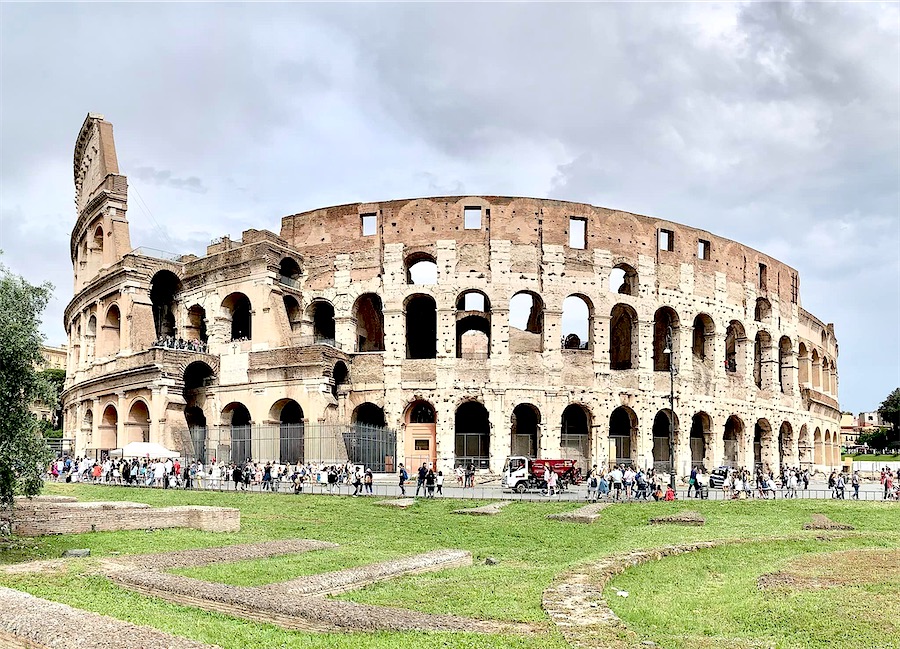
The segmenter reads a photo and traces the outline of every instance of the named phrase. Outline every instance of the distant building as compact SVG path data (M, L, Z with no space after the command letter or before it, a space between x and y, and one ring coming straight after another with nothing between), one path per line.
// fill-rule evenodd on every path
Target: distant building
M884 423L879 412L875 411L876 412L863 412L858 414L857 426L860 432L870 432L884 425Z
M44 358L44 363L38 370L53 369L58 369L65 370L67 359L67 346L63 345L58 347L43 345L41 350ZM54 421L54 415L57 411L58 404L46 404L36 400L32 405L31 412L35 414L37 418L43 421L50 421L55 424L55 427L61 424L61 422Z
M843 413L841 418L840 441L841 445L846 447L856 445L859 434L857 423L857 418L851 413Z

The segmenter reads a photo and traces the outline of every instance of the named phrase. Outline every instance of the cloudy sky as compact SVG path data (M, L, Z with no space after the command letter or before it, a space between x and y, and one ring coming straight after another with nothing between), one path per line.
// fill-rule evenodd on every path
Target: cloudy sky
M50 281L57 287L42 330L53 345L65 341L61 314L73 290L67 240L75 220L72 160L75 138L87 111L103 113L114 125L120 168L128 177L132 245L202 254L211 238L253 227L278 230L281 216L325 205L437 194L495 194L561 198L663 217L712 231L767 252L800 270L802 306L837 328L842 408L857 411L873 409L900 381L900 5L894 4L309 4L2 4L0 8L0 262L34 282Z

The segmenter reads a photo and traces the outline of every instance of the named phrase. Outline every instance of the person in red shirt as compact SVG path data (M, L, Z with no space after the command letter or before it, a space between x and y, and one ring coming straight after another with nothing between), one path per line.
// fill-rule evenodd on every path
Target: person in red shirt
M675 499L675 493L671 486L668 486L665 493L665 498L664 496L665 501L674 501Z

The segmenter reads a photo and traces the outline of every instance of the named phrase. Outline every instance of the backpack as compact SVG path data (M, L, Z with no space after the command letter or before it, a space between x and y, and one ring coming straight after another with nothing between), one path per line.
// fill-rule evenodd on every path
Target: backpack
M408 474L405 468L402 468L400 472L400 478L404 481L408 479Z

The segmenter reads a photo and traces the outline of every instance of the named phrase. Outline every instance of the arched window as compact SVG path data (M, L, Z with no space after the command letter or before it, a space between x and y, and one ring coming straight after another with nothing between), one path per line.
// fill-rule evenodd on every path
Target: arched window
M490 303L486 295L479 291L470 290L462 292L457 299L456 308L456 354L458 358L482 359L490 357L491 315L491 308Z
M114 304L107 309L105 320L102 329L101 341L102 355L109 356L117 354L120 350L120 312L118 306Z
M711 317L705 313L701 313L696 316L693 323L692 342L692 352L694 364L701 363L710 366L713 359L715 328Z
M313 342L316 343L334 345L336 329L335 324L335 313L333 305L328 301L317 299L312 302L309 307L309 312L313 327Z
M669 372L673 362L677 365L678 331L679 320L676 312L671 307L662 307L655 312L654 319L653 358L654 371Z
M455 416L455 461L457 465L467 466L471 464L476 468L484 469L489 468L490 454L490 425L488 412L482 404L476 401L466 401L457 408Z
M586 476L590 468L592 455L591 440L591 421L590 414L585 407L579 404L569 404L562 413L560 445L563 458L573 460Z
M279 264L279 281L283 284L297 288L299 287L299 282L302 271L297 261L289 257L284 257Z
M436 303L430 295L414 295L407 299L405 309L406 333L406 358L411 359L422 359L435 358L437 354L437 324Z
M406 278L407 284L414 285L433 285L437 283L437 273L438 269L435 258L429 254L420 252L408 256L405 261L406 271Z
M531 404L519 404L514 408L511 419L510 455L515 456L538 457L540 448L539 441L539 429L541 417L539 409Z
M632 266L624 263L619 263L613 269L610 274L609 280L609 289L612 293L637 296L639 287L638 274Z
M93 240L93 246L94 250L98 255L102 255L104 244L104 235L102 226L98 226L94 231Z
M754 381L758 389L768 389L770 386L770 371L772 358L771 337L766 331L759 331L756 336L754 346Z
M617 304L612 308L610 322L610 369L615 370L622 370L633 369L637 367L638 346L637 341L638 337L637 314L631 306L623 304Z
M152 304L155 328L157 339L162 339L168 337L177 337L177 331L175 315L177 311L177 297L183 287L180 280L173 272L166 270L160 270L153 276L150 286L150 296Z
M251 322L252 308L251 303L248 297L244 293L237 292L229 295L222 303L222 307L225 312L231 319L231 341L248 340L252 338L252 320Z
M756 301L754 313L754 320L758 322L768 322L771 314L771 303L765 298L759 297Z
M426 401L415 401L409 409L408 414L408 419L407 423L414 424L436 424L436 414L434 408Z
M542 299L536 293L525 291L515 294L510 301L510 312L509 349L510 353L541 352L543 349L544 305Z
M744 350L746 343L746 336L744 328L741 322L733 319L726 330L726 350L725 364L726 372L743 374L744 369Z
M367 293L358 298L353 307L353 316L356 327L356 351L361 352L369 352L384 351L384 318L381 299L377 294Z
M562 349L586 350L591 348L592 332L592 304L586 297L579 295L570 295L563 300L562 321Z
M614 456L610 456L610 465L616 465L620 464L624 465L635 464L637 460L638 444L638 419L633 410L625 406L620 406L612 412L609 424L609 440L611 455L614 447Z

